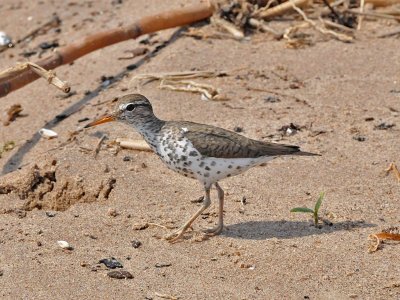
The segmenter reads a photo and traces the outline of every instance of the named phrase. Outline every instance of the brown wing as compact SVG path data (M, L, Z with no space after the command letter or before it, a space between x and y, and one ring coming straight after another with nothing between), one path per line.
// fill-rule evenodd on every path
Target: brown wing
M271 143L250 139L236 133L220 128L212 126L188 122L180 123L180 125L188 130L182 134L189 139L197 150L204 156L222 158L256 158L262 156L297 155L309 155L305 152L301 152L298 146L294 146Z

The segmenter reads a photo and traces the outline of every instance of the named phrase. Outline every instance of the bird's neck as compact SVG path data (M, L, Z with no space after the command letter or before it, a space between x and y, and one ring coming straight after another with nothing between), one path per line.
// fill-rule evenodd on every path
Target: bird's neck
M135 124L135 127L137 131L141 134L146 141L151 146L155 145L160 132L165 123L166 122L158 118L154 115L149 115L142 118L140 124Z

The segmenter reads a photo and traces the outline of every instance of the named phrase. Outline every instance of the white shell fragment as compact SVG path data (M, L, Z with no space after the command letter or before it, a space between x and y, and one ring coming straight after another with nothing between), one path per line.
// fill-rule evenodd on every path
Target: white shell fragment
M0 48L3 47L8 47L12 42L11 38L4 32L2 31L0 31Z
M71 250L74 248L67 242L65 241L57 241L57 243L62 249Z
M43 128L39 130L39 134L44 137L49 139L58 137L58 135L55 131L48 129Z

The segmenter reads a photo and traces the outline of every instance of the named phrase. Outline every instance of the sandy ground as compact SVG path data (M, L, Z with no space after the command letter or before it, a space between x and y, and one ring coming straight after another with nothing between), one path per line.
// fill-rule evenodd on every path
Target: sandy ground
M287 49L284 41L274 41L266 34L253 34L249 40L240 42L230 39L195 40L168 29L150 38L150 51L175 34L175 38L150 59L117 60L127 51L137 48L145 37L99 50L56 70L59 77L69 81L76 93L67 99L41 79L1 99L3 110L17 103L22 105L24 115L7 126L0 125L0 145L14 140L16 148L3 154L0 163L3 175L0 179L0 294L2 299L161 299L156 293L187 299L398 299L400 295L399 245L390 242L373 254L367 252L369 234L400 223L399 185L392 176L386 176L384 171L391 161L399 161L400 42L397 38L379 39L372 37L372 32L391 28L388 24L367 22L356 43L346 44L319 36L313 46L300 49ZM187 234L184 241L172 244L158 238L170 231L154 225L138 230L147 223L178 226L201 205L193 202L204 193L199 183L169 171L153 153L115 149L111 142L119 137L140 138L136 132L120 124L109 124L79 132L74 141L68 141L71 132L86 124L85 117L91 120L110 110L105 101L127 92L141 92L151 100L159 118L208 123L230 129L241 126L244 135L258 139L300 145L304 150L320 153L322 157L278 159L220 183L226 192L225 229L221 235L201 242L199 229L213 225L217 220L215 203L194 225L194 232ZM61 32L51 30L28 43L0 54L1 70L25 59L18 54L37 48L41 42L57 40L61 46L101 29L126 24L139 17L182 5L186 1L139 1L114 4L110 1L90 2L39 1L35 4L5 0L0 3L0 29L17 39L49 19L55 11L62 20ZM139 87L131 78L136 74L187 70L228 71L228 76L202 80L219 88L231 100L224 102L204 101L196 94L159 90L157 81ZM313 227L309 215L289 213L296 206L312 206L322 190L327 194L321 208L321 215L332 222L332 226ZM135 277L126 281L109 278L104 265L98 265L99 260L114 257ZM44 126L58 132L59 138L51 140L40 138L36 132ZM282 135L278 130L291 122L303 128L292 136ZM102 87L100 77L124 75L110 86ZM96 158L92 153L103 134L108 137ZM65 251L56 244L60 240L68 241L74 249ZM384 131L375 127L383 123L396 125ZM126 66L138 63L136 70L126 72ZM131 245L137 239L143 244L137 249ZM247 205L240 203L245 196ZM270 102L272 96L280 101ZM38 53L29 59L37 60Z

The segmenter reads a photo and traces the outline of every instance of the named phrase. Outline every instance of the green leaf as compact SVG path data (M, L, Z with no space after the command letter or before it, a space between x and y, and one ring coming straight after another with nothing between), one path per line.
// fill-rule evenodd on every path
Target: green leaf
M308 213L312 213L313 215L314 211L312 209L304 207L298 207L291 209L290 212L295 212Z
M323 192L321 192L319 197L315 205L314 211L318 216L318 212L322 203L322 201L324 197L325 193Z

